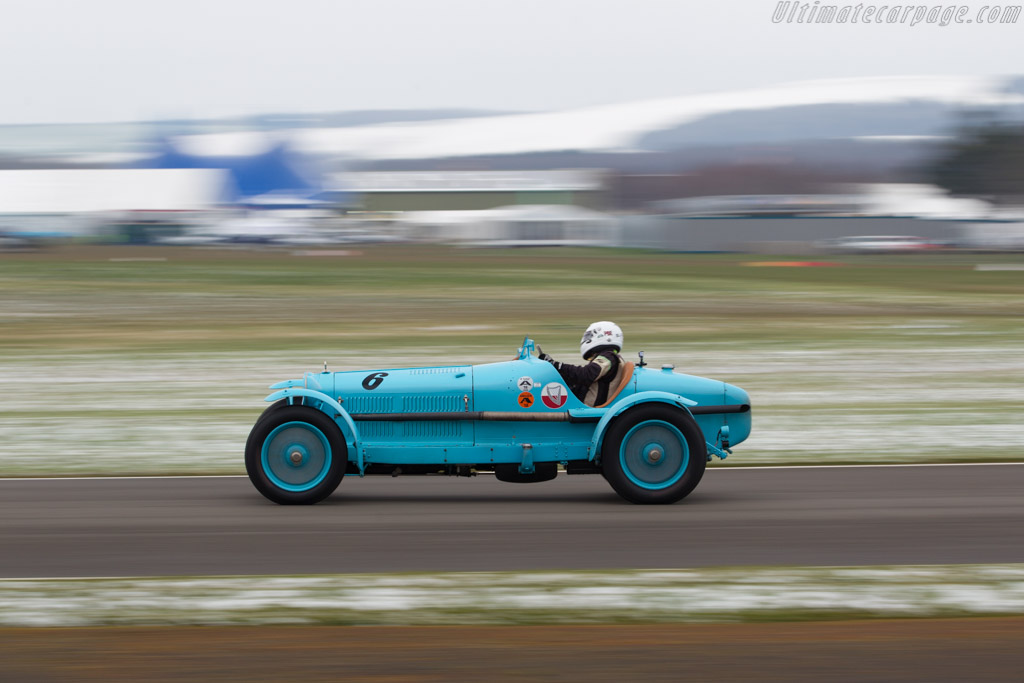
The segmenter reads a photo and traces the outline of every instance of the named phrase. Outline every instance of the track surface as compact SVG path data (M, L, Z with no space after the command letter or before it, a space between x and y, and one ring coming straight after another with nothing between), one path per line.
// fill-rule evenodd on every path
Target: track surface
M312 507L281 507L265 501L244 478L182 478L0 481L0 577L57 577L340 573L355 572L697 567L723 565L836 565L1024 562L1024 465L710 470L696 491L679 505L655 507L631 505L620 500L599 475L563 477L541 484L507 484L485 476L468 479L423 477L346 479L331 499Z

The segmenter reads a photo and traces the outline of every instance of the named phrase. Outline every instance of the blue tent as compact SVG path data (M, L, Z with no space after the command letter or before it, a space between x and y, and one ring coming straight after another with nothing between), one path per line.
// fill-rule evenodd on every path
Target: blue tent
M314 174L302 165L300 159L288 149L284 143L280 143L265 152L251 155L225 156L213 156L190 154L182 151L168 140L160 142L158 154L142 163L142 167L166 169L223 169L229 173L233 182L235 195L228 199L237 204L278 208L318 205L328 202L337 203L344 198L333 192L328 198L319 183L312 179Z

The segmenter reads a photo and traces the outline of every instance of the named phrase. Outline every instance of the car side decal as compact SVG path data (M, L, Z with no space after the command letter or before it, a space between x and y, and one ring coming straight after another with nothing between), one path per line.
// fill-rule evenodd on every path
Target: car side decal
M568 395L566 388L562 384L556 383L549 383L543 388L541 396L542 401L546 407L554 409L560 408L566 403Z
M523 408L529 408L533 405L534 401L534 396L529 392L525 392L520 393L518 397L518 404Z
M365 377L362 382L362 387L367 390L374 390L382 383L384 379L390 373L384 372L376 372Z

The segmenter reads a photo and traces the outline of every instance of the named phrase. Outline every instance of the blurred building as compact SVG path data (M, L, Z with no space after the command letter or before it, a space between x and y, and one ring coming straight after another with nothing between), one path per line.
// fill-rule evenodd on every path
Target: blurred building
M32 237L82 236L95 234L105 226L129 221L142 225L182 225L194 219L195 215L220 205L230 196L229 179L223 171L212 169L44 169L0 171L0 229L10 234Z
M480 210L407 212L396 220L404 227L404 234L412 240L447 243L469 246L615 246L619 240L619 218L578 206L550 204L546 205L516 205Z
M481 210L514 205L572 205L590 208L600 208L602 184L600 172L592 170L546 170L532 171L357 172L336 174L331 177L329 187L335 191L349 191L358 197L358 205L364 211L374 213L388 212Z
M805 253L830 249L845 238L864 236L910 236L938 245L961 245L969 240L970 226L988 217L992 207L981 200L952 198L935 186L911 184L846 185L841 193L818 195L752 195L691 198L653 203L654 215L636 215L623 219L622 246L695 252L740 251L770 253Z
M654 213L665 215L704 217L753 216L855 215L861 213L863 203L860 197L850 194L760 194L693 197L652 202L649 206Z
M991 220L975 222L964 222L960 227L960 246L971 249L986 250L1024 251L1024 216L1019 216L1015 219L1008 217L1004 219L995 218Z

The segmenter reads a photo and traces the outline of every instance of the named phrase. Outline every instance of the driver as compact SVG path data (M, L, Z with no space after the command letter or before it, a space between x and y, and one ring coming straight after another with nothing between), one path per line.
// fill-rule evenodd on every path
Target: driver
M619 355L623 342L623 333L615 323L608 321L600 321L590 325L583 334L580 345L580 352L587 365L574 365L557 361L537 347L539 358L552 364L575 395L588 406L599 406L606 402L610 393L620 380L625 364Z

